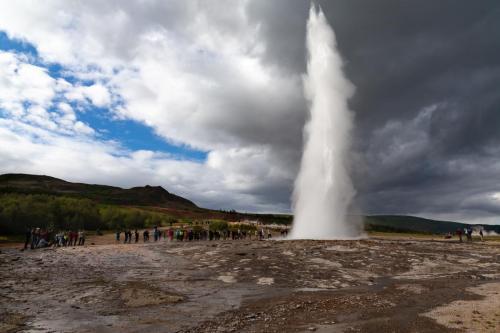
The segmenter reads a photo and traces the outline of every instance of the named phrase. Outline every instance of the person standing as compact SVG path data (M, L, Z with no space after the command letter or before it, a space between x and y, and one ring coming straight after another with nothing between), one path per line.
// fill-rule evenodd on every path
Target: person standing
M134 233L135 239L135 243L138 243L139 239L139 233L137 229L135 229Z
M462 229L460 228L458 228L456 232L456 233L459 238L459 242L463 242L462 237Z
M33 249L35 248L35 243L36 243L35 239L36 235L36 229L34 228L32 228L31 233L31 241L30 248Z
M40 240L40 228L36 228L35 231L35 235L32 240L33 248L37 248L39 240Z
M472 242L472 227L468 227L467 230L467 238L469 242Z
M64 233L60 232L56 235L57 242L57 246L60 247L64 246L63 245L64 239L63 234Z
M25 240L24 249L26 249L28 248L28 244L30 244L31 238L32 233L31 228L27 227L26 231L25 232Z
M85 242L85 232L82 230L80 230L78 234L79 238L78 243L79 246L83 246Z

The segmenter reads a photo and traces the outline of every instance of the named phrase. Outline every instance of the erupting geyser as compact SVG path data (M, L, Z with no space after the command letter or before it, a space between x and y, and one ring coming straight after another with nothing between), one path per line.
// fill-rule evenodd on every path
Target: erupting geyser
M294 219L291 238L300 239L343 239L359 237L359 225L346 221L347 211L355 192L348 173L347 165L350 143L350 135L353 125L353 116L346 103L354 92L354 86L344 77L342 60L337 50L335 35L321 9L311 5L307 27L307 44L308 54L307 75L303 78L305 95L309 102L310 119L304 128L304 147L300 170L296 180L293 196Z

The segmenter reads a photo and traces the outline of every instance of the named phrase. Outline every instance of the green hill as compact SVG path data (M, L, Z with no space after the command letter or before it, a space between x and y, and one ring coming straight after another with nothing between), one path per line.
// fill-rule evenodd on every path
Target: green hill
M170 208L175 208L194 209L198 208L194 203L189 200L171 193L159 186L153 186L135 187L128 189L110 186L69 182L53 177L41 175L17 174L5 174L0 176L0 193L37 194L43 194L73 197L90 199L99 203L108 204L143 206L154 206Z

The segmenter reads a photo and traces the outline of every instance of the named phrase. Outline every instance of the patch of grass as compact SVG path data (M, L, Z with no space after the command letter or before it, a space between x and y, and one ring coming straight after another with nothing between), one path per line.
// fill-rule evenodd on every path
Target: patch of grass
M0 243L23 243L24 241L25 240L23 235L0 235Z
M486 241L500 242L500 235L498 236L485 236L484 239Z

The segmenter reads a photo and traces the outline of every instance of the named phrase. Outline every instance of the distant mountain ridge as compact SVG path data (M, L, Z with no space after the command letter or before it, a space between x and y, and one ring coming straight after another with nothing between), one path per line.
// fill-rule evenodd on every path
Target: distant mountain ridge
M158 212L169 214L177 218L188 217L196 219L203 219L216 218L231 221L240 221L245 220L260 221L266 224L277 224L290 225L293 219L293 215L283 214L272 214L242 213L234 211L221 211L202 208L187 199L169 192L160 186L153 186L135 187L127 189L112 186L69 182L58 178L43 175L17 174L12 173L0 175L0 193L35 194L44 194L89 199L98 203L128 206L143 206ZM348 219L363 219L366 230L388 232L442 234L462 229L469 225L464 223L434 220L411 216L397 215L373 215L371 216L349 216ZM500 234L500 225L484 225L484 230L493 231Z
M449 232L453 233L458 229L462 230L471 224L458 222L433 220L419 217L402 215L373 215L373 216L364 216L365 230L396 232L410 232L436 234L443 234ZM488 225L480 225L487 231L493 231L500 234L500 225Z
M129 189L125 189L118 187L103 185L79 183L74 183L53 177L44 175L18 174L11 173L0 175L0 193L42 194L59 195L74 197L87 198L102 203L123 205L154 206L169 208L176 208L197 209L198 207L192 201L177 195L170 193L161 186L154 186L134 187Z

